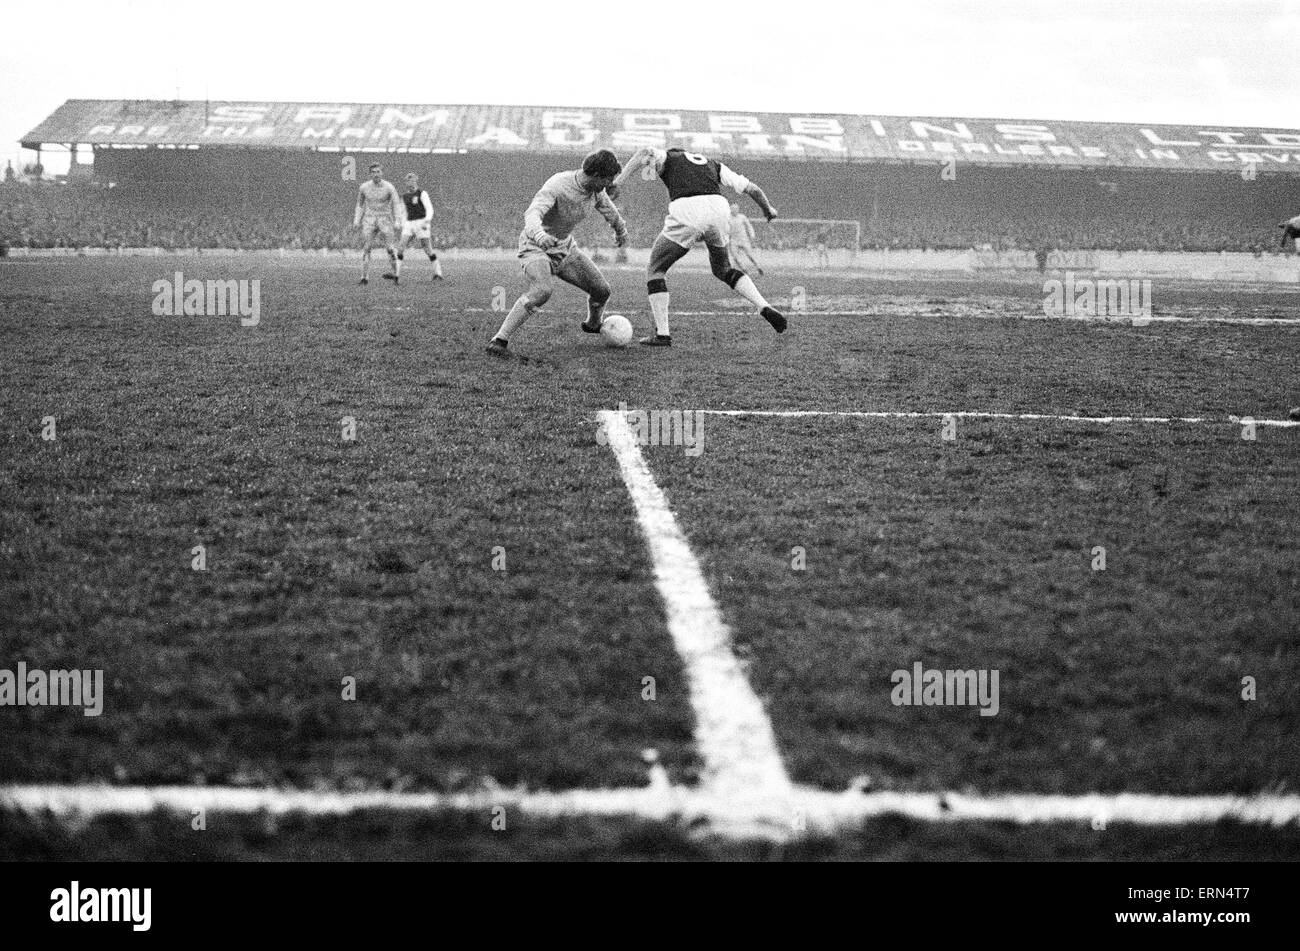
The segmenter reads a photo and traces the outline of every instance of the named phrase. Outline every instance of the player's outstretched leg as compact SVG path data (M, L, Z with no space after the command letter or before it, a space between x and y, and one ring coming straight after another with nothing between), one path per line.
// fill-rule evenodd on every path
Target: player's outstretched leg
M566 258L563 264L556 273L557 277L588 294L588 318L580 325L583 331L589 333L598 333L601 325L603 310L611 294L609 285L602 273L589 256L580 250L575 248Z
M778 334L785 331L787 324L786 318L768 303L749 276L732 266L726 246L709 245L708 249L712 273L743 297L759 309L761 315L773 328Z
M671 337L669 318L669 294L666 279L667 272L674 264L688 253L688 249L661 234L653 246L647 271L647 294L655 326L655 335L640 339L640 344L648 346L671 346Z
M371 251L372 251L371 240L368 235L364 242L362 252L362 276L359 283L362 285L368 285Z
M523 324L527 317L543 306L550 298L552 291L550 263L544 256L530 261L524 267L524 272L529 284L528 289L518 298L505 318L499 330L487 347L487 352L492 355L504 357L509 356L507 348L511 335Z

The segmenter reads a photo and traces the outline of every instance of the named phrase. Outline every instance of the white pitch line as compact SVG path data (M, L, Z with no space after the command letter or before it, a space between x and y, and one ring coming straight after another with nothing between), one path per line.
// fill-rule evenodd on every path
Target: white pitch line
M1225 795L1181 796L1127 793L1070 795L1017 794L977 796L955 792L833 792L793 786L783 796L768 800L746 824L737 823L737 801L723 790L652 784L646 787L539 792L500 788L460 794L373 791L333 793L257 788L183 786L143 787L32 785L0 787L0 809L76 821L107 815L147 815L159 810L188 814L199 808L213 813L258 814L348 815L369 810L482 812L486 819L495 807L514 808L538 818L601 816L706 824L710 830L727 836L784 839L806 832L827 835L859 827L865 820L895 814L924 822L999 821L1027 824L1066 822L1168 826L1215 823L1226 819L1278 826L1300 823L1300 795L1229 796Z
M883 311L857 310L785 311L789 316L797 320L809 317L863 317L868 318L891 317L937 317L951 319L969 318L1002 321L1008 319L1007 315L998 313L972 313L956 314L914 313ZM1291 326L1300 328L1300 318L1186 317L1167 315L1153 315L1148 321L1158 323L1201 324L1227 324L1247 326ZM1133 326L1132 318L1118 318L1102 316L1059 317L1040 314L1019 314L1012 317L1017 320L1050 321L1084 323L1104 323L1119 326ZM712 310L673 310L673 317L715 317L730 316L748 318L753 316L752 311L737 308ZM465 311L472 313L496 313L490 308L469 307Z
M766 410L742 410L702 409L693 411L711 415L733 416L800 417L893 418L906 419L933 418L975 418L1032 421L1057 421L1114 424L1134 423L1141 424L1202 424L1243 426L1249 422L1256 426L1267 426L1289 428L1300 426L1300 421L1252 418L1232 416L1222 418L1202 417L1090 416L1047 414L1021 414L975 411L928 411L922 412L900 411Z
M852 310L784 311L794 320L810 317L870 317L925 318L1007 320L1009 315L997 313L953 313L874 311L862 309ZM1289 326L1300 327L1300 318L1196 317L1165 315L1154 315L1140 320L1153 323L1190 324L1226 324L1248 326ZM1026 313L1010 315L1012 319L1069 323L1102 323L1128 327L1134 325L1132 317L1084 316L1071 317ZM750 317L753 312L737 308L722 310L673 310L673 317L712 317L725 316Z
M607 443L615 455L648 546L659 591L665 606L668 628L686 671L696 723L695 739L704 764L701 780L705 792L727 798L738 821L789 811L784 805L793 787L780 757L770 720L731 649L731 636L711 595L701 569L662 492L652 476L624 414L612 410L598 413Z

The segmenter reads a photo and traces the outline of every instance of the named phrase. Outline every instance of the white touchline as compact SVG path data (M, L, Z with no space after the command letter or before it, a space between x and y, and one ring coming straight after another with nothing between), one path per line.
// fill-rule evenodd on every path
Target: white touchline
M792 786L777 749L774 731L759 698L754 694L731 648L730 634L711 595L701 569L641 453L637 439L622 413L602 410L598 417L621 471L649 549L658 589L664 602L669 632L685 667L696 724L696 743L704 762L702 781L705 790L733 801L737 811L768 816L779 812L788 820L787 802Z
M786 310L787 316L797 320L812 317L857 317L873 319L962 319L1007 320L1008 316L1001 313L986 312L955 314L924 312L909 313L889 312L874 312L863 310ZM1262 327L1285 326L1300 327L1300 318L1237 317L1153 315L1139 319L1143 322L1178 324L1226 324ZM1015 320L1049 321L1072 323L1104 323L1124 327L1134 326L1132 317L1087 316L1054 316L1037 313L1022 313L1011 316ZM672 317L709 317L730 316L749 319L753 313L741 308L713 310L674 310Z
M934 314L930 313L875 313L863 310L788 311L787 315L796 320L812 317L857 317L873 319L937 318L946 320L965 319L1006 320L1007 316L1001 313ZM1186 324L1227 324L1262 327L1300 327L1300 318L1194 317L1154 315L1143 319L1155 323ZM1084 323L1107 323L1122 327L1132 326L1132 318L1118 318L1099 316L1056 317L1037 313L1027 313L1014 316L1018 320L1049 321ZM752 319L752 312L738 307L734 309L702 310L674 310L672 317L732 317ZM496 313L490 308L469 307L465 311L472 313Z
M717 790L672 786L663 782L640 788L584 789L554 792L499 788L456 794L379 791L338 793L260 788L184 786L32 785L0 787L0 809L81 821L104 815L146 815L160 809L189 814L196 809L235 814L347 815L368 810L421 811L451 810L489 814L494 807L515 808L534 817L628 816L661 821L705 822L711 830L728 836L787 838L799 823L808 832L828 834L860 826L865 819L896 814L922 821L1008 821L1022 824L1064 822L1118 823L1151 826L1171 826L1218 822L1226 819L1277 826L1300 823L1300 795L1186 796L1133 793L1065 795L1041 794L974 795L957 792L834 792L794 786L786 797L772 803L764 825L737 823L737 802Z
M1057 421L1108 424L1140 423L1151 424L1209 424L1243 426L1248 424L1288 428L1300 426L1300 421L1230 416L1221 418L1195 417L1093 416L1046 414L1022 414L976 411L864 411L701 409L692 411L709 415L779 417L829 417L914 419L923 418L973 418L1032 421Z

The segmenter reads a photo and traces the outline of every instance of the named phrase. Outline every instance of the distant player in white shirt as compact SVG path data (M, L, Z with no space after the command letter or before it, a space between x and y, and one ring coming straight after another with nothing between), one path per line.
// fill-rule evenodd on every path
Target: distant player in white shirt
M1281 250L1286 251L1288 240L1292 241L1292 247L1298 253L1300 253L1300 214L1288 220L1283 222L1279 225L1283 230L1283 234L1281 244Z
M394 272L382 276L400 284L400 273L405 251L413 238L418 240L434 267L433 280L443 280L442 267L432 246L431 235L432 203L427 192L419 187L418 176L414 171L405 176L406 189L402 194L405 216L397 249Z
M529 315L541 308L551 297L554 276L588 293L588 318L580 325L584 332L599 333L604 307L610 296L610 286L591 258L577 246L572 233L594 207L613 228L618 248L627 245L627 229L621 214L606 191L620 170L618 159L611 151L602 149L587 156L581 168L552 175L536 194L525 213L518 253L528 284L528 290L516 300L486 351L493 356L508 357L507 343Z
M394 243L396 224L402 220L402 201L395 187L382 178L382 167L377 163L369 165L370 179L360 185L353 225L360 227L363 239L363 273L360 284L368 284L370 257L376 236L382 238L395 272L398 266Z
M754 256L752 242L755 233L753 226L748 217L743 214L737 202L732 202L730 206L731 211L730 224L730 246L737 263L745 270L744 264L741 260L741 255L747 258L751 267L762 277L763 270Z
M655 335L639 340L642 345L662 347L671 346L668 312L669 302L666 274L673 264L687 254L690 248L702 240L706 244L713 274L754 305L778 334L786 330L787 319L767 302L750 277L733 266L728 250L731 231L730 205L721 193L721 185L750 196L759 206L769 222L778 214L759 187L716 160L677 148L670 149L644 148L637 150L615 181L611 194L616 198L621 187L644 167L652 167L667 187L670 201L663 231L653 246L647 274L647 292L656 330Z

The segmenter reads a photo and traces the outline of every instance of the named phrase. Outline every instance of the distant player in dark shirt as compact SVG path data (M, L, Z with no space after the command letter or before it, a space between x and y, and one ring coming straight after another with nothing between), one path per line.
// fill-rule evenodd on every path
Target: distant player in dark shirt
M1283 229L1283 234L1281 244L1281 250L1286 251L1288 239L1293 242L1292 247L1300 254L1300 214L1286 221L1282 222L1279 226Z
M402 194L405 216L400 239L398 243L394 273L382 275L396 282L400 281L401 263L404 259L404 253L412 238L418 239L434 267L433 280L443 279L441 264L432 246L431 231L432 203L427 192L419 187L418 175L412 172L405 176L406 189Z
M668 312L669 300L666 272L700 240L707 245L712 273L752 304L777 333L785 332L787 319L767 302L750 277L733 266L728 249L731 229L731 205L721 193L722 185L749 196L757 203L769 222L778 214L759 187L721 163L698 154L679 149L643 148L635 153L614 183L613 197L627 181L645 167L652 167L667 187L670 201L664 227L652 249L648 271L647 292L657 332L639 342L649 346L671 346Z

